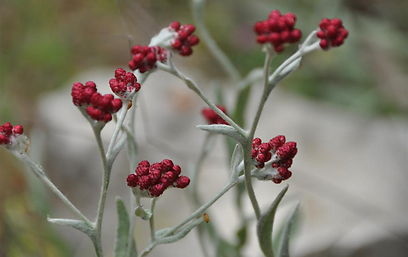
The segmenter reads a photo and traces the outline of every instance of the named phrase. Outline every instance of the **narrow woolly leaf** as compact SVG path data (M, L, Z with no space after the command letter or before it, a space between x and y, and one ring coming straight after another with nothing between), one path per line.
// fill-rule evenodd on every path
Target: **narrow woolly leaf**
M246 221L241 228L237 231L236 235L238 239L237 246L237 248L242 248L245 244L247 240L247 226Z
M127 131L127 153L129 162L131 167L130 168L131 170L135 170L136 169L137 159L137 152L138 148L133 136L129 133Z
M76 229L86 234L92 238L94 235L94 229L86 223L85 222L81 220L65 219L61 219L47 218L48 222L61 225L68 226Z
M289 218L285 224L283 229L281 239L279 245L279 257L289 257L289 242L291 230L292 226L296 216L298 210L300 205L300 203L297 204L297 205L289 217Z
M135 215L143 219L144 220L148 220L152 217L152 213L148 210L147 210L140 206L138 206L135 210Z
M283 197L288 189L287 185L278 195L273 202L266 212L261 216L257 223L257 234L261 249L265 255L265 256L270 257L274 257L274 254L272 244L272 233L275 214L278 206Z
M302 57L300 57L294 61L290 64L288 65L279 73L278 80L281 80L286 77L291 73L299 68L301 63Z
M180 230L171 235L167 236L168 237L157 238L155 242L156 245L161 244L166 244L175 242L180 240L186 236L193 228L204 222L204 219L201 217L191 222Z
M241 143L242 143L246 140L245 139L237 130L232 127L228 125L220 124L214 124L212 125L198 125L197 128L206 131L213 133L229 136L230 137Z
M239 174L240 172L238 168L238 167L240 163L243 159L241 146L238 144L236 144L233 154L231 158L231 178L236 179L234 180L238 179Z
M117 211L118 219L118 223L117 230L114 247L114 256L117 257L126 257L127 246L128 242L129 230L130 225L128 213L127 213L125 205L121 199L117 197L116 202Z

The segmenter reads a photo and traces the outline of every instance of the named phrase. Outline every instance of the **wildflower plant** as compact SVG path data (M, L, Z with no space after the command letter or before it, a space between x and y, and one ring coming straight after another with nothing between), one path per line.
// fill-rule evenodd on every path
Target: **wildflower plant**
M128 63L131 73L120 67L112 72L112 79L108 82L113 94L100 95L97 91L97 85L91 81L84 83L78 82L73 84L71 94L73 103L88 121L94 133L103 166L103 180L96 217L92 220L84 216L50 180L40 165L33 162L29 156L28 141L21 125L12 126L9 122L0 127L0 145L8 149L29 166L36 176L44 182L78 217L77 219L48 218L49 222L74 228L88 235L94 245L96 256L101 257L105 254L102 249L101 231L108 188L114 162L120 151L127 145L128 157L132 168L129 175L123 179L124 186L133 193L128 212L123 201L118 198L116 202L118 218L118 226L114 251L114 257L147 256L157 245L171 243L180 240L196 227L202 239L207 233L212 238L207 245L201 239L203 254L209 257L209 248L215 248L223 256L232 255L237 256L246 242L246 232L249 222L243 217L242 226L238 232L238 243L230 243L219 235L216 228L211 224L209 207L232 188L241 192L240 197L247 195L252 205L260 248L265 256L289 256L289 242L291 226L299 206L295 207L284 225L278 249L274 249L272 243L272 229L277 208L288 189L287 185L266 210L261 210L253 186L253 179L265 181L272 187L296 175L289 170L298 151L296 142L288 141L284 135L272 135L268 142L254 136L267 99L278 83L299 69L303 57L312 52L323 51L342 45L348 34L340 19L323 19L316 29L310 33L301 42L302 32L294 26L299 22L294 13L281 14L278 10L273 10L266 20L254 22L254 43L259 43L265 54L265 62L261 73L250 72L246 78L241 78L235 67L211 37L202 20L204 0L193 0L192 5L196 25L173 22L153 37L148 45L135 45L130 49L131 57ZM154 160L137 161L135 134L135 109L139 94L143 94L143 84L149 76L153 76L157 69L166 72L182 80L208 107L202 108L202 114L207 123L196 127L208 133L193 173L188 175L180 166L168 158L153 164ZM173 55L194 58L194 49L202 44L206 45L237 86L236 107L228 111L226 107L213 102L201 91L201 87L179 69L173 59ZM230 138L235 145L231 152L230 177L227 183L207 202L202 202L197 192L199 185L198 177L203 162L211 148L211 139L219 135ZM155 206L158 199L169 188L183 189L188 187L192 190L180 190L179 194L188 194L197 209L177 225L157 231L155 227ZM257 111L248 127L244 127L241 122L246 104L245 89L257 81L263 81L262 94L257 103ZM147 246L143 248L133 239L134 223L139 218L150 224L150 239ZM284 51L287 44L298 44L298 50L271 72L271 60L277 55ZM115 123L115 128L107 148L102 143L101 132L107 123ZM130 115L130 125L126 127L124 120ZM150 208L145 208L143 202L150 201ZM205 226L197 227L204 222L209 223ZM228 245L227 250L219 245Z

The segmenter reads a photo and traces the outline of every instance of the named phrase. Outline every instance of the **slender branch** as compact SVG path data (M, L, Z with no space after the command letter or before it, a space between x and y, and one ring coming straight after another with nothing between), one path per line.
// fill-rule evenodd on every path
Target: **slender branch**
M247 132L238 125L227 115L223 112L204 95L199 88L195 82L189 78L179 71L176 67L172 65L168 66L157 61L157 65L159 69L169 73L179 78L185 82L188 87L192 90L210 107L223 119L227 122L239 132L242 136L247 137ZM171 62L171 60L168 61Z
M155 240L155 232L154 215L154 210L156 202L158 198L156 197L154 197L151 201L151 206L150 208L151 216L149 220L150 230L150 234L151 234L150 238L151 242L154 242Z
M192 220L198 217L221 197L227 192L235 185L239 182L243 181L244 177L240 176L237 180L229 180L227 184L219 191L206 203L199 208L194 212L187 217L187 218L177 225L170 230L166 232L163 236L167 236L174 233L174 232L178 230Z
M213 56L221 65L221 66L230 77L235 81L240 81L241 77L238 71L235 67L231 61L227 56L219 47L211 36L204 23L204 18L203 20L204 12L204 6L205 0L192 0L192 8L193 16L196 25L201 34L201 38L208 48Z
M91 227L95 226L72 204L66 197L48 178L40 165L36 164L24 153L25 154L15 154L20 158L33 170L34 174L44 182L46 186L60 198L64 204L80 217L85 223Z
M127 107L128 101L125 101L119 113L118 121L117 121L112 137L110 142L108 148L106 155L108 159L110 159L111 153L114 146L124 120L128 111Z
M251 176L252 156L251 158L252 142L255 132L257 126L267 98L268 96L267 88L268 84L269 69L272 56L270 52L267 48L264 67L264 87L262 97L259 103L256 114L252 123L247 143L244 146L244 164L245 184L247 188L248 194L254 210L257 219L259 219L261 215L260 207L255 194L252 183Z

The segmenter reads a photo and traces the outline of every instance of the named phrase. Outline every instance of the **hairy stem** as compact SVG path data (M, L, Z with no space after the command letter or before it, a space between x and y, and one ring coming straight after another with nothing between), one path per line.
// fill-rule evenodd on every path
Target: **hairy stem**
M230 77L235 81L240 81L241 78L239 73L231 61L226 55L219 47L211 36L204 23L204 18L203 20L204 12L204 6L205 0L192 0L192 10L195 23L197 27L201 34L201 38L208 48L213 56L221 65L221 66Z

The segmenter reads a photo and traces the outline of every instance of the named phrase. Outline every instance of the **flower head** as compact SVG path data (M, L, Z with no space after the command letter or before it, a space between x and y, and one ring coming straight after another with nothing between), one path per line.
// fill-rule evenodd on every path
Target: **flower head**
M259 21L255 23L254 29L258 36L256 41L261 44L269 43L273 45L275 52L279 53L283 51L285 43L295 43L299 41L303 33L298 29L294 28L296 21L296 16L292 13L287 13L283 15L277 10L273 10L267 19L263 21Z
M157 61L165 63L167 59L167 53L162 47L158 46L146 46L136 45L132 47L131 52L133 56L131 61L129 61L129 68L134 71L138 69L140 73L144 73L152 70L156 68L156 63Z
M337 47L343 44L344 40L348 37L348 32L344 27L341 20L336 18L333 19L323 18L319 25L320 29L317 33L317 37L321 39L320 43L320 47L325 50L329 49L331 47Z
M0 146L3 146L10 150L17 150L21 152L26 151L28 145L28 141L27 137L23 134L24 130L22 126L20 125L12 126L11 123L7 122L0 126Z
M126 180L128 186L134 188L138 187L146 196L153 197L159 197L168 187L184 188L188 186L190 182L189 178L185 176L180 176L181 170L180 166L174 165L172 161L168 159L164 159L159 163L155 163L151 165L147 160L140 162L137 167L134 174L129 174Z
M272 172L268 171L260 172L256 175L259 178L264 180L266 179L271 180L275 183L281 183L281 181L290 178L292 174L288 169L292 165L294 156L297 154L297 144L294 142L286 142L285 136L280 135L273 138L267 143L262 143L261 138L255 138L253 141L252 154L252 158L255 166L260 169L264 167L266 162L271 161Z
M195 30L195 25L189 24L181 25L178 21L174 21L167 27L161 30L159 34L152 38L150 45L163 47L165 49L174 51L178 53L182 56L187 56L192 55L193 51L192 47L198 44L200 40L197 36L193 34Z
M115 70L115 78L112 78L109 82L112 91L118 96L125 99L129 98L132 94L133 92L137 92L140 90L141 86L138 82L137 84L137 79L135 75L131 72L127 72L123 69L119 68Z
M108 94L102 95L97 92L96 85L93 81L89 81L85 83L85 85L79 82L74 83L72 89L71 94L73 101L74 105L75 105L82 110L84 110L91 119L98 121L102 121L106 123L112 119L112 113L116 113L122 106L122 99L115 99L112 94Z
M226 121L219 116L215 111L210 108L203 108L201 112L202 114L210 125L213 124L222 124L229 125ZM216 106L224 113L227 114L225 106L219 105Z

